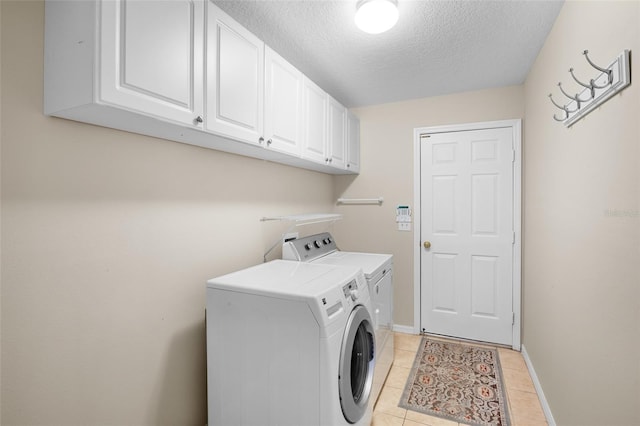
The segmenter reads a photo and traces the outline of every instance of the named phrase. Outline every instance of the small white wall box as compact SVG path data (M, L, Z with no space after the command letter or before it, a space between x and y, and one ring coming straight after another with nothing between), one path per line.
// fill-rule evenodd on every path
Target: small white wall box
M411 208L407 205L398 205L396 211L396 221L398 225L398 231L411 231L411 221L412 223L411 214Z

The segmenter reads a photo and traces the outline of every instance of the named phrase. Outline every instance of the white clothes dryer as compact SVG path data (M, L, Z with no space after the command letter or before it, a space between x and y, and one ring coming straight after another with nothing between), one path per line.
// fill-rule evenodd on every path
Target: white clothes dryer
M367 281L374 311L373 317L376 336L376 362L372 398L373 404L377 399L394 361L393 312L393 256L389 254L365 253L340 251L334 239L330 233L326 232L288 241L283 244L282 252L283 259L310 262L314 264L328 264L342 266L353 266L362 268Z
M360 268L276 260L210 280L207 284L207 361L208 425L213 426L253 425L306 426L370 425L372 415L370 401L376 355L375 337L368 286Z

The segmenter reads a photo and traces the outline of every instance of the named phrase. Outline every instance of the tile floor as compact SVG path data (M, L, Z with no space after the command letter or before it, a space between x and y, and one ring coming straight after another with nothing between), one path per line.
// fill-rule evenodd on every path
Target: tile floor
M398 403L401 397L420 343L422 336L399 333L395 333L395 357L394 364L388 376L374 410L372 426L455 426L459 423L426 415L398 407ZM523 358L519 352L503 348L498 348L508 402L508 407L512 426L530 426L547 425L545 418L532 381Z

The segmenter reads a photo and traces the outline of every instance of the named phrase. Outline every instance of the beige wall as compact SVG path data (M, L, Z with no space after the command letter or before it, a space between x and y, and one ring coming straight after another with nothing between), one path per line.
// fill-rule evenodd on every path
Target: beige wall
M521 118L524 114L523 86L515 86L367 107L353 110L361 119L361 174L357 177L345 176L335 177L336 195L351 198L385 197L383 206L340 206L337 210L345 215L345 219L336 224L336 231L343 250L382 252L394 254L394 284L395 288L394 319L396 324L413 327L414 318L413 253L413 232L398 232L395 217L397 205L410 205L413 209L414 199L413 187L414 179L414 150L413 129L419 127Z
M524 221L524 345L531 358L555 419L560 425L640 425L640 220L640 120L639 52L640 2L571 2L565 4L525 84L526 112L525 130ZM580 53L587 48L593 61L606 65L624 49L632 49L632 85L568 129L553 120L552 115L558 111L549 102L546 95L551 92L559 99L557 81L577 91L568 70L572 65L583 81L595 76Z
M205 425L206 419L204 300L206 279L262 261L262 253L279 231L277 224L259 222L262 216L331 211L334 206L332 176L49 117L42 116L43 2L2 0L2 277L2 425L56 424L61 425Z

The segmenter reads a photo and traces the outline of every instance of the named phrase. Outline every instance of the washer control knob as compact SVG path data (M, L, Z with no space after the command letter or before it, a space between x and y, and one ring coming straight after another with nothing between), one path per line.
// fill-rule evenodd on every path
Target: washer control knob
M304 245L304 248L307 250L311 250L312 246L312 244L310 243L308 243Z
M352 301L356 301L358 297L358 290L356 289L352 289L350 292L350 296L352 300Z
M316 240L314 243L314 244L316 248L320 248L322 244L320 240Z

